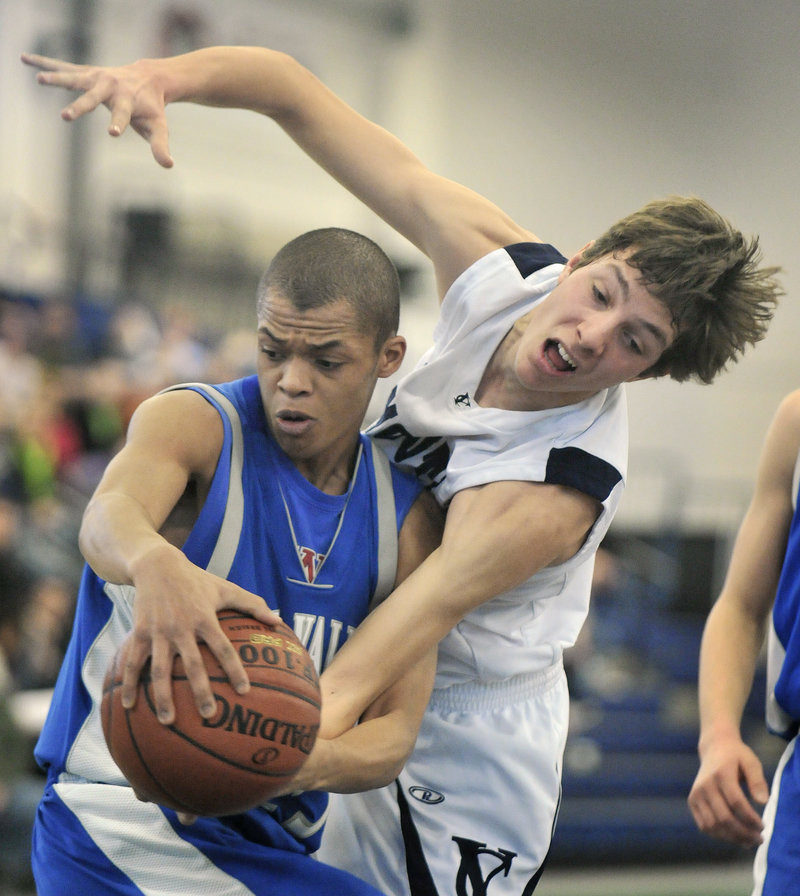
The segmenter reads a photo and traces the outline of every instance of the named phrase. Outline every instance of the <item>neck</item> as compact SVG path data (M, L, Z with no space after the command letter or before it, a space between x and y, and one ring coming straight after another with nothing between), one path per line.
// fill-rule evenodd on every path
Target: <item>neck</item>
M521 389L516 382L513 371L514 355L520 336L520 328L515 324L508 332L496 348L485 369L474 397L480 406L510 410L538 410L543 408L533 404L536 396Z
M298 459L292 459L299 472L315 487L324 493L332 495L342 495L348 491L360 450L360 444L356 443L348 451L337 457L327 455L322 458Z

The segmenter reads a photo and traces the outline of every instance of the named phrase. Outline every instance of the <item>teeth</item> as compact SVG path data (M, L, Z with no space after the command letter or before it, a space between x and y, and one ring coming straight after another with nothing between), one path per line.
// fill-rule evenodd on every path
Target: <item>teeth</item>
M558 343L557 347L559 355L573 370L576 368L576 364L571 358L562 344Z

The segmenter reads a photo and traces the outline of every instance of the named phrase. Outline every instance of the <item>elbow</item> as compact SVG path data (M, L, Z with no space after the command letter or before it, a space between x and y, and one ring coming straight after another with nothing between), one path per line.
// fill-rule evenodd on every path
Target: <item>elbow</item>
M412 753L416 743L416 735L412 736L409 732L403 737L398 739L392 746L385 758L385 782L376 786L383 786L395 780L399 775Z
M91 535L92 527L92 522L94 505L91 501L85 509L81 522L78 534L78 547L80 552L84 559L88 562L90 557L93 540Z
M394 737L386 743L380 755L376 757L376 762L371 775L368 789L376 789L392 783L400 774L414 749L416 738L410 732L404 731L400 736Z
M402 763L392 770L390 774L387 770L387 774L383 776L379 776L371 789L379 789L387 786L393 783L397 778L402 770L404 763Z
M377 789L388 785L397 779L404 767L410 755L410 750L401 756L396 756L382 764L380 772L376 773L369 789Z

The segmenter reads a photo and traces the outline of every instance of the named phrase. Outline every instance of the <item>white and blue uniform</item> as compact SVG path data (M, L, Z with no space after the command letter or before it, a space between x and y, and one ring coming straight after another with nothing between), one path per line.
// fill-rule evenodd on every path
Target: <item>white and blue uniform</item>
M766 719L769 730L789 741L775 772L769 799L763 814L764 829L762 842L757 850L754 866L755 885L752 896L781 896L795 891L800 873L800 815L800 757L795 753L800 719L800 509L798 505L798 492L800 488L800 455L798 455L793 478L793 516L774 604L768 646L768 687Z
M367 430L398 464L414 469L443 506L460 490L503 479L570 486L595 498L603 509L580 551L566 563L541 570L528 581L473 610L440 642L436 683L414 752L395 785L363 794L332 797L330 819L320 855L396 896L464 896L476 894L519 896L533 892L547 855L560 800L561 764L568 725L568 696L561 652L574 642L587 615L594 556L621 498L627 462L627 413L623 385L605 390L575 405L525 413L477 405L473 397L493 353L516 321L552 292L566 259L548 244L524 243L493 251L461 274L445 296L431 349L398 385L382 418Z
M174 812L137 800L108 752L100 725L101 690L106 667L132 627L134 588L107 583L86 567L81 584L73 634L54 693L51 709L36 748L36 759L49 775L34 830L33 861L39 896L69 893L102 894L160 893L225 896L290 892L295 894L348 893L374 896L375 890L345 873L308 858L318 845L327 810L327 794L316 792L282 798L244 814L222 818L201 818L192 826L180 825ZM372 605L391 590L396 568L397 534L420 489L412 476L398 472L361 436L358 463L346 495L327 495L311 485L270 437L256 376L215 387L187 384L217 408L224 426L224 444L209 492L182 550L192 562L263 597L295 630L321 672Z

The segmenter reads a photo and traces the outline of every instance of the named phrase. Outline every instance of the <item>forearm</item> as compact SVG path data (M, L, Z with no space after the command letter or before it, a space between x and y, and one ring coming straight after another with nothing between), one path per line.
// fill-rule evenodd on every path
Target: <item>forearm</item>
M211 106L247 109L271 118L319 165L380 216L418 245L425 240L418 231L420 212L416 201L425 197L418 188L411 189L421 176L426 181L444 181L431 174L409 148L387 131L364 117L339 98L311 72L289 55L262 47L216 47L157 61L165 102L185 101Z
M699 703L701 730L699 744L700 755L721 739L739 739L742 714L752 687L755 668L764 637L765 621L747 613L743 607L721 598L712 609L705 627L701 646L699 676Z
M278 117L297 109L301 104L302 84L310 74L291 57L281 52L258 47L211 47L176 56L155 60L141 60L137 65L156 68L157 74L151 76L157 80L163 93L165 103L186 102L212 106L247 109L272 117Z
M397 777L413 747L414 740L389 716L363 723L330 740L319 738L307 762L298 775L292 782L292 790L324 790L340 793L353 793L372 789L386 785Z
M214 47L164 59L144 59L124 67L79 66L33 54L23 54L23 61L40 68L39 82L84 92L61 112L69 122L105 104L111 111L110 135L119 136L129 125L147 140L159 165L172 167L165 105L175 102L191 102L203 105L247 109L272 118L320 166L433 261L441 296L463 269L494 248L535 237L481 195L430 171L405 144L386 130L362 116L335 95L307 69L287 54L259 47Z
M435 551L365 619L339 652L321 678L323 698L323 732L331 736L352 725L367 705L409 669L472 610L524 581L533 574L529 566L515 569L513 561L506 562L506 552L498 548L492 557L476 548L470 555L470 548L477 545L476 539L467 539L460 548L459 538L449 549L441 547ZM509 552L520 556L511 539L507 543Z
M323 674L320 681L323 697L322 732L330 738L351 727L377 696L398 679L441 640L463 615L461 606L447 601L446 579L441 579L445 569L440 552L436 551L378 607L370 614L347 641Z
M158 533L154 522L140 504L130 496L119 493L105 493L92 499L84 514L79 535L79 546L83 556L96 574L107 581L117 584L134 584L137 568L156 552L179 552Z
M385 785L396 778L414 747L420 724L432 690L436 666L436 650L431 650L391 687L369 706L358 726L347 729L341 735L330 740L320 739L296 784L303 789L325 789L336 792L356 792Z

